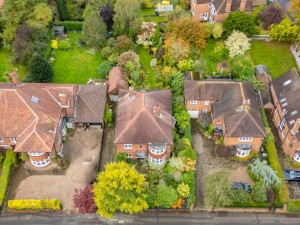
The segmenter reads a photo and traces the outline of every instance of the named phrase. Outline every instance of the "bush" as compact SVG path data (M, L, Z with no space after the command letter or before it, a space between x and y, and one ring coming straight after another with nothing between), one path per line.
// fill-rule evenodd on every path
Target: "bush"
M249 201L249 194L247 192L240 188L233 190L233 203L243 204Z
M115 157L115 161L118 163L119 162L123 162L121 161L126 162L127 162L127 154L125 153L117 153Z
M11 149L6 151L6 157L3 164L2 169L2 171L0 179L0 208L2 208L7 193L9 182L10 177L13 169L17 166L17 158L15 153Z
M59 14L59 16L60 20L64 21L68 19L68 11L67 7L66 2L65 0L58 0L56 1Z
M263 182L262 181L258 181L260 182L257 182L253 185L251 194L253 201L258 203L267 202L267 189Z
M51 40L51 48L55 50L58 49L58 41L56 40Z
M104 124L106 128L108 127L112 127L113 125L113 112L111 111L108 103L106 103L105 108L104 123Z
M61 203L59 200L55 199L44 199L40 200L32 199L21 199L19 200L9 200L8 203L8 207L11 209L21 210L25 209L40 210L61 210Z
M54 25L57 26L64 26L65 30L68 31L82 31L83 23L82 21L62 21L58 22L55 22Z
M101 51L101 55L105 58L107 59L113 52L113 49L111 47L108 46L104 47Z
M158 205L162 207L163 208L169 208L174 204L177 202L178 195L176 191L173 187L169 187L164 185L158 185L157 190L157 201Z
M27 153L21 153L21 156L20 154L19 159L23 161L24 162L26 162L27 161L29 157Z
M169 166L181 171L183 167L183 159L181 158L171 157L173 158L170 158L168 162L169 164Z
M28 66L29 74L29 78L28 78L30 82L42 83L46 83L50 82L53 76L53 72L52 68L50 64L46 59L39 55L34 55L29 62Z
M195 66L194 61L191 59L186 59L188 60L183 60L179 61L178 65L177 65L179 70L183 72L187 71L191 71L194 70Z
M125 35L121 35L116 38L116 42L113 44L115 45L113 45L116 50L117 53L120 54L127 51L132 50L136 49L135 48L134 42L132 40L129 36Z
M182 157L187 158L193 160L195 160L197 155L193 148L190 146L187 147L182 151L178 153L178 157Z
M75 189L75 194L73 195L73 199L74 205L77 209L80 214L91 214L96 212L96 208L95 203L93 198L94 198L92 190L93 190L93 186L94 185L90 184L83 189L84 190L80 189L81 190Z
M0 166L1 166L4 159L4 157L2 153L0 151Z
M211 60L215 62L219 62L224 59L228 58L229 54L229 50L226 48L224 43L222 42L218 42L213 52L211 52L209 56Z
M178 191L179 196L184 197L188 197L190 193L189 186L187 184L183 183L179 184L177 188L177 193Z
M109 73L111 69L111 66L109 61L103 61L99 67L98 68L98 72L100 76L100 78L106 79L107 78L108 78Z
M287 203L287 208L288 212L300 212L300 200L289 200Z
M130 72L135 71L139 69L140 69L140 59L138 54L133 51L129 51L127 52L123 52L118 58L118 66L124 69L125 71Z
M232 76L235 78L242 80L250 80L255 79L254 76L254 67L252 62L251 59L242 55L237 55L239 56L234 57L231 63L232 71Z
M71 48L71 45L69 41L65 40L60 40L62 41L59 41L58 45L58 49L65 50L67 50Z
M190 206L194 203L196 198L195 193L195 172L193 171L189 171L183 174L182 182L188 185L189 187L190 194L188 198L188 206Z

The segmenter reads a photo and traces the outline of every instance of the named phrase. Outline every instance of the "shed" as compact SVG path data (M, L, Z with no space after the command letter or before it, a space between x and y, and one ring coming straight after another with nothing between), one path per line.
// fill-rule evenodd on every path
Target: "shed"
M65 32L65 30L64 26L53 26L52 30L54 31L56 37L57 36L64 36Z
M126 74L123 72L121 68L117 66L117 67L112 68L112 69L109 74L108 89L108 94L111 101L117 102L118 98L118 93L119 89L127 89L128 85L128 83L126 79Z
M270 87L270 86L272 79L270 75L269 71L267 67L263 65L259 65L254 68L256 79L260 81L261 82L263 86L263 90L258 90L258 91L260 98L261 103L267 111L273 109L273 104L271 100Z

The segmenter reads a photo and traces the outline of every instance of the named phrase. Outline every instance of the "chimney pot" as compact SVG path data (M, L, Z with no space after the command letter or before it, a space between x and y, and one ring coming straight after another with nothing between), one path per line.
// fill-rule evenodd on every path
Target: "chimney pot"
M15 87L16 86L21 84L19 80L18 76L15 70L13 70L9 72L9 76L12 81Z
M293 132L291 133L295 133L293 134L297 133L300 127L300 119L297 119L291 131Z
M130 86L129 89L129 96L132 97L133 95L134 87Z
M157 103L154 107L154 114L160 117L161 113L160 112L160 105L158 104Z

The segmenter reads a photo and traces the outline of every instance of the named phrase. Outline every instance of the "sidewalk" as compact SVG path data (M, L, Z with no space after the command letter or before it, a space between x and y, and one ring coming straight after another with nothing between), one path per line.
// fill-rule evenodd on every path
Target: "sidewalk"
M298 51L296 45L294 44L293 43L290 47L291 52L293 55L299 69L300 69L300 46L298 47Z

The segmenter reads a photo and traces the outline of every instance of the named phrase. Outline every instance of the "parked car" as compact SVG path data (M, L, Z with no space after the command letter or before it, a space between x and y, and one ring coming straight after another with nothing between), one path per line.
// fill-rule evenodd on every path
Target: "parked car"
M251 192L251 188L249 184L248 183L238 182L233 182L232 184L232 188L237 189L241 188L242 189L247 192Z
M283 170L283 172L285 180L285 181L289 182L287 181L293 181L300 182L300 171L292 170Z

